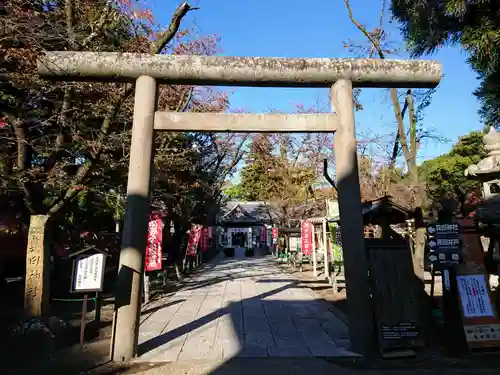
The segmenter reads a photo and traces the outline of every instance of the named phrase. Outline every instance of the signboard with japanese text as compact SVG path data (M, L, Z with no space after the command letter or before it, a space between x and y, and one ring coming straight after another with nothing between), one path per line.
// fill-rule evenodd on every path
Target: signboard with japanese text
M105 256L102 252L88 256L80 256L76 258L73 279L73 292L89 293L102 291L104 278L105 264Z
M148 236L145 260L145 270L146 272L158 270L162 270L162 256L163 222L160 213L152 213L150 216L148 226Z
M481 342L485 340L489 340L495 342L500 342L500 324L485 324L483 325L469 325L465 327L465 331L466 337L467 342L472 343Z
M429 252L428 259L431 264L442 266L452 266L460 264L462 260L460 233L460 227L458 223L454 222L437 222L429 224L427 229L428 233L428 242Z
M494 317L493 308L489 296L488 288L485 279L483 275L459 275L457 278L458 289L460 296L464 317L470 318L481 317Z
M456 279L459 308L461 312L464 332L468 345L471 349L500 348L500 319L494 305L494 299L488 281L489 277L484 262L484 250L473 220L468 218L459 219L461 227L468 229L461 232L461 241L463 257L463 263L458 266Z
M267 231L266 227L261 227L261 238L260 236L261 243L266 243L267 239Z
M307 256L312 254L312 235L313 227L312 223L304 219L301 223L302 246L302 253Z
M329 218L337 218L339 215L339 204L337 200L328 199L326 200L327 216Z
M278 228L274 227L272 229L272 240L273 244L275 244L276 245L278 241Z

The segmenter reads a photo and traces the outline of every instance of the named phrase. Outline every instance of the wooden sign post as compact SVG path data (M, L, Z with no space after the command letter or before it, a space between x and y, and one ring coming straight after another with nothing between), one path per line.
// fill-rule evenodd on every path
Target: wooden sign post
M102 292L103 288L105 270L106 258L109 255L105 252L93 247L88 247L70 255L70 258L74 258L73 266L72 279L70 290L71 293L83 293L83 298L80 333L80 344L83 348L85 334L88 294L91 293L97 293ZM96 317L98 315L96 311Z

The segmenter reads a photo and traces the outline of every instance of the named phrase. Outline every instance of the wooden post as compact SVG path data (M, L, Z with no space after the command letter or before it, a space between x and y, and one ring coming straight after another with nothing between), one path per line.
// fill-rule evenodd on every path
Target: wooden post
M83 298L82 309L81 319L80 336L80 347L83 348L85 339L86 318L87 312L87 307L88 295L84 294Z
M47 222L49 217L46 215L36 215L31 216L29 229L26 262L26 270L25 287L24 304L25 314L28 316L41 316L47 313L49 305L49 292L50 288L49 283L50 278L49 269L50 260L49 241L47 231Z
M317 278L317 269L316 244L316 235L315 233L316 229L314 224L312 224L312 231L311 235L312 239L312 246L313 274L314 278Z
M140 317L142 280L144 268L144 257L147 241L150 187L151 181L150 177L153 153L154 114L156 105L156 93L157 87L156 80L148 76L142 76L137 79L135 91L135 99L129 172L127 188L127 206L124 223L118 273L115 308L111 346L111 360L116 361L126 361L131 359L136 355Z
M324 249L324 271L325 269L324 275L324 279L328 280L330 276L328 258L328 251L327 230L327 220L328 219L324 218L322 224L323 237Z
M98 327L99 327L101 320L101 297L99 293L100 292L96 292L95 297L95 311L94 320Z
M145 304L149 303L149 292L150 294L149 285L149 277L144 271L143 276L143 303Z
M346 286L347 290L347 303L349 311L349 331L352 348L355 352L368 356L372 355L375 341L373 310L371 304L367 254L365 250L365 246L361 208L360 190L357 159L354 111L352 91L352 83L347 80L339 80L332 86L331 95L332 106L339 119L339 128L334 138L337 182L339 198L340 220L340 228L343 241Z

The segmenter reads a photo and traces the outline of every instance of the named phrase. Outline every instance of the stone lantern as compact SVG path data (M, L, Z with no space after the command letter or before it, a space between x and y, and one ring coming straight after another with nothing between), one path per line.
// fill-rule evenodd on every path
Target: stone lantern
M495 128L491 127L489 131L483 138L483 143L487 156L476 164L469 166L465 171L465 175L470 178L482 182L482 192L484 204L476 210L476 218L486 230L486 234L487 238L482 237L483 246L488 249L489 256L491 260L496 261L498 267L500 260L500 134Z
M498 220L500 225L500 133L496 131L492 126L489 131L483 138L484 148L488 155L476 164L469 166L465 171L465 176L482 182L482 193L485 205L478 209L478 215L480 219L485 221Z

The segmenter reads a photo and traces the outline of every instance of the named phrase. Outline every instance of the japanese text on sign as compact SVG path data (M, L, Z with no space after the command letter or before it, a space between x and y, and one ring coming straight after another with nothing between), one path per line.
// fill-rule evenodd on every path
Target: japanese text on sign
M459 227L458 224L454 223L449 223L445 224L435 224L436 232L446 233L449 232L457 232L459 231Z
M105 255L100 253L85 257L77 258L76 263L76 271L74 281L74 291L100 291L102 288Z
M437 246L440 247L454 247L459 246L460 242L459 239L452 239L454 238L444 239L439 238L435 240L437 242Z
M484 275L477 274L479 275L467 275L457 276L457 280L464 317L470 318L479 317L485 317L494 316L491 302L489 296L488 288L485 279Z
M162 229L163 223L160 215L156 213L152 213L150 217L148 227L148 239L146 251L145 268L146 271L151 271L158 270L162 269L162 239L163 233Z
M302 251L304 255L310 255L312 252L312 223L306 220L302 221L301 229L302 241Z

